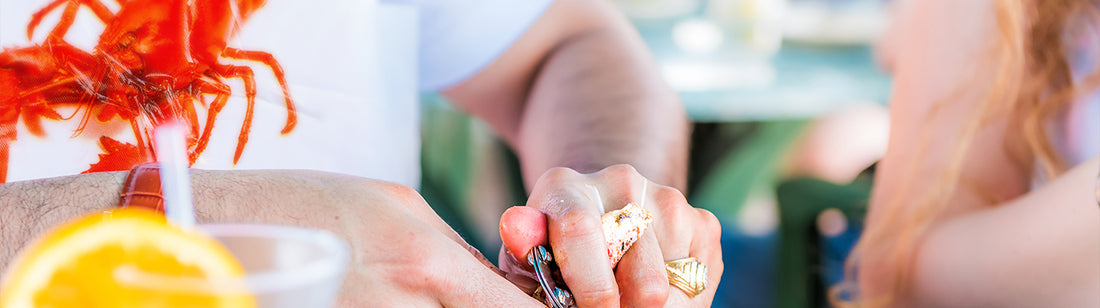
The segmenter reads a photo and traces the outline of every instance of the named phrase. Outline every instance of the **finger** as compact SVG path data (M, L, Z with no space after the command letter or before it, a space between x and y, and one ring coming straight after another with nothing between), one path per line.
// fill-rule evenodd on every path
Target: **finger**
M601 224L598 198L584 183L590 182L588 178L570 169L564 168L555 168L548 171L537 181L528 204L546 214L549 241L553 249L553 255L562 272L562 276L580 307L619 307L618 290L608 257L607 249Z
M501 238L504 244L500 253L498 261L506 279L507 279L528 294L532 293L538 285L533 268L526 262L526 257L530 250L536 246L547 243L546 217L543 213L531 207L520 206L507 209L502 215L500 225Z
M704 209L695 209L699 223L695 224L696 228L690 250L690 254L698 259L707 266L708 271L707 276L707 289L701 294L695 297L695 302L711 303L716 293L718 284L724 270L724 264L722 260L721 239L721 227L720 222L714 214Z
M549 236L555 260L561 268L563 278L573 294L579 307L619 307L619 292L610 263L601 223L600 216L590 209L591 205L574 204L564 211L551 211L556 214L548 215L548 224Z
M694 297L690 297L684 292L675 288L669 296L669 307L686 307L691 306L704 307L713 301L719 281L724 270L720 246L721 228L718 220L711 212L701 209L693 209L689 215L693 215L693 236L688 253L671 258L670 260L684 258L689 256L697 258L701 263L707 266L707 277L706 287L702 293Z
M530 250L536 246L547 243L547 231L545 215L540 211L532 207L519 206L507 209L501 216L500 227L500 232L503 244L506 248L516 259L524 260Z
M657 239L653 231L645 231L642 236L625 254L619 264L616 271L617 282L621 292L622 305L629 307L657 307L664 306L667 301L669 293L669 287L667 274L665 270L664 261Z
M696 237L702 228L696 227L703 222L700 217L699 211L688 204L685 197L677 190L668 186L655 185L652 191L653 205L651 209L655 217L653 229L660 244L664 262L689 257L699 258L702 263L708 266L708 285L703 294L691 298L683 291L670 285L667 300L667 307L690 307L709 306L710 301L713 297L713 287L717 284L717 279L713 283L709 280L718 277L713 275L710 268L713 258L711 250L720 250L720 246L694 245L697 241ZM703 253L708 255L698 255Z
M683 257L682 255L688 253L690 249L694 231L692 225L696 217L693 213L693 209L687 202L683 194L673 188L654 184L651 193L651 201L645 207L655 216L652 228L660 245L661 252L666 260Z
M666 307L705 307L710 305L701 305L701 303L710 303L710 301L703 301L703 293L694 298L690 297L686 292L676 287L669 285L669 294L668 294ZM708 283L708 288L712 287Z

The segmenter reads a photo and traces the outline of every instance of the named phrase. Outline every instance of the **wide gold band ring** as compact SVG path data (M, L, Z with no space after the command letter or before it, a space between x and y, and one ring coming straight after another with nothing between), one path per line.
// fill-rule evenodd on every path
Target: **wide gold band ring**
M668 275L670 285L671 285L683 291L690 297L694 297L700 294L706 289L707 273L707 266L703 264L696 258L691 257L668 261L666 261L666 271Z

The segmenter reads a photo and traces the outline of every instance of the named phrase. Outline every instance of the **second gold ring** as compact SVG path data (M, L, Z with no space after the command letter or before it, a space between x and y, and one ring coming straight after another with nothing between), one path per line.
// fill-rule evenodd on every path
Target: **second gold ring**
M668 275L670 284L686 293L690 297L694 297L700 294L706 289L707 273L707 266L703 264L696 258L691 257L668 261L666 261L666 271Z

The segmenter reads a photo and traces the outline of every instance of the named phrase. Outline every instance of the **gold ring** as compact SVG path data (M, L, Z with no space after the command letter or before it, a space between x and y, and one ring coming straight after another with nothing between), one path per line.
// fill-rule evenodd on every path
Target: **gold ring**
M696 258L691 257L668 261L666 261L666 271L668 275L670 285L676 287L684 292L690 297L694 297L700 294L706 289L707 273L707 266L703 264Z

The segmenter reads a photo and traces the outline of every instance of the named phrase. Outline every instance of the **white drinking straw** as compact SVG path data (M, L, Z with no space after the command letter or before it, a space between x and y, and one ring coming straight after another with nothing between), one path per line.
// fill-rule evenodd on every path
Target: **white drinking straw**
M192 229L195 224L195 219L190 177L189 176L185 137L185 131L182 125L173 122L160 125L155 131L155 141L157 157L160 163L161 175L161 183L164 196L166 218L171 222L184 229Z

